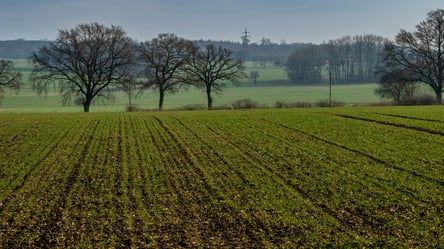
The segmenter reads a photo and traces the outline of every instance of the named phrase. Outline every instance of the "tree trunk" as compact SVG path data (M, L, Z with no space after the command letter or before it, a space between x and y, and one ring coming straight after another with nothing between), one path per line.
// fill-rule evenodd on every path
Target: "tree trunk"
M132 86L129 86L128 93L129 102L128 105L130 108L132 105Z
M401 93L395 93L394 100L396 105L400 105L401 103Z
M211 95L211 89L207 89L206 94L207 92L207 94L208 110L212 110L213 108L212 102L213 102Z
M83 102L84 111L85 113L89 112L90 107L91 103L91 99L87 98L86 99L84 103Z
M442 103L442 91L441 89L437 90L439 89L435 90L437 104L441 105Z
M164 101L164 97L165 93L163 89L159 89L159 110L160 112L163 108Z

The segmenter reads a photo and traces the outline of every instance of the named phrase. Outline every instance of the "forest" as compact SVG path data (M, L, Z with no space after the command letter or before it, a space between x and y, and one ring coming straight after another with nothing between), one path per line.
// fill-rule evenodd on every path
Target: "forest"
M378 82L378 77L376 70L381 62L382 58L381 53L384 48L384 44L389 41L382 37L374 35L358 35L356 36L347 36L318 45L314 45L303 47L292 52L286 63L289 77L294 83L306 85L309 84L317 84L328 81L330 73L332 81L337 84L346 83L361 83Z

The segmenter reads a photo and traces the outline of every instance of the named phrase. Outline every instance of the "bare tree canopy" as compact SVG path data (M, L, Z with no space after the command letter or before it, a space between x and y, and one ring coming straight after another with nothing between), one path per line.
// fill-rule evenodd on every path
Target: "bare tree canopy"
M57 40L44 46L31 56L31 60L34 65L32 76L34 82L33 87L39 94L46 93L53 84L58 84L65 103L69 101L74 97L81 101L84 108L84 112L88 112L93 99L98 96L111 97L111 87L117 87L130 77L134 54L134 45L121 27L114 26L108 27L95 23L90 24L82 24L70 30L60 30Z
M320 83L322 79L322 69L327 61L326 56L322 55L320 48L314 45L309 46L295 50L289 57L287 63L287 73L290 79L294 82L298 84L305 84Z
M21 81L22 75L20 72L14 71L14 62L9 60L0 60L0 98L3 97L3 94L5 90L4 88L9 88L16 91L17 92L19 91L22 84Z
M190 61L193 56L195 50L197 49L192 42L178 37L173 34L159 34L157 38L144 42L140 46L141 58L145 64L145 73L144 75L147 81L144 88L154 88L159 90L159 110L162 110L164 102L165 93L170 92L174 93L186 85L188 81L184 71L183 70Z
M254 70L255 71L251 71L250 74L250 78L253 79L253 80L254 85L257 81L257 79L260 75L258 71Z
M380 79L378 86L375 90L375 94L380 96L382 98L389 98L393 99L396 104L401 104L405 100L413 98L419 82L413 81L403 80L409 78L408 72L400 70L393 70L391 71L387 71L383 73Z
M442 104L442 97L444 78L444 10L437 10L429 12L426 20L417 25L415 32L409 32L402 30L396 37L395 44L386 44L384 51L384 64L388 67L395 65L401 69L404 73L397 76L401 76L401 80L422 82L428 85L434 90L438 104Z
M191 79L197 86L205 89L207 95L208 109L211 110L213 101L211 94L213 92L220 93L225 86L227 81L236 82L248 76L244 73L245 66L244 68L242 61L233 59L233 53L231 50L210 44L204 49L196 52L190 65L187 70Z

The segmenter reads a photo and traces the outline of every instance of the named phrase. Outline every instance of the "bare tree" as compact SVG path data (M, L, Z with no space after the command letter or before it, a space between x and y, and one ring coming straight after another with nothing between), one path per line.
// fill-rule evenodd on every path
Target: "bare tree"
M377 81L378 79L375 74L375 70L381 63L381 59L379 55L383 49L384 37L368 34L367 35L347 36L318 45L307 45L299 47L290 54L286 63L287 72L290 79L295 83L302 84L322 83L328 80L325 73L322 69L327 60L329 62L332 81L338 84L351 83L365 83Z
M403 80L409 78L407 74L409 73L401 70L394 70L390 71L387 71L382 74L378 88L375 89L375 94L380 96L382 98L392 98L396 104L401 104L403 100L411 99L414 95L418 85L417 82L407 80Z
M33 83L33 87L39 94L46 93L51 86L55 84L59 87L64 103L68 102L74 97L83 104L84 112L89 112L90 106L95 97L111 97L112 87L118 87L129 77L134 55L134 45L121 27L114 26L106 27L97 23L90 24L81 24L70 30L60 30L57 40L44 46L31 56L31 60L35 66L32 75Z
M142 88L143 88L144 82L135 75L133 75L133 76L125 78L125 80L123 80L121 85L120 88L123 92L125 92L128 98L128 107L127 105L128 110L133 110L135 107L132 102L135 98L139 97L138 91Z
M159 93L159 110L162 110L164 102L165 93L170 92L174 93L186 85L188 81L183 69L189 64L196 48L192 42L178 37L173 34L159 34L157 38L145 42L140 45L141 58L145 63L145 76L147 80L144 88L151 88L158 89Z
M260 76L258 71L254 70L255 71L251 71L250 74L250 78L254 79L253 80L253 83L256 84L257 80L258 77Z
M9 88L16 91L17 92L19 91L22 84L21 81L22 75L20 72L14 71L14 62L9 60L0 60L0 98L2 98L5 90L4 88Z
M394 63L408 73L409 78L400 78L404 80L422 82L428 85L434 90L438 104L442 104L442 94L444 90L444 10L440 9L438 10L429 12L426 20L417 25L415 32L409 32L402 30L396 37L396 44L386 44L384 51L384 63ZM404 74L399 75L404 77Z
M203 50L197 51L189 67L187 67L187 71L192 79L198 87L205 89L207 97L208 107L210 111L213 107L212 92L220 93L226 86L227 80L236 83L241 79L247 77L244 71L245 68L242 61L233 59L233 53L231 50L221 47L217 47L209 43Z
M317 83L321 82L321 77L322 69L325 63L325 60L319 50L316 46L312 45L294 51L289 57L287 61L287 72L290 79L296 84L308 84Z

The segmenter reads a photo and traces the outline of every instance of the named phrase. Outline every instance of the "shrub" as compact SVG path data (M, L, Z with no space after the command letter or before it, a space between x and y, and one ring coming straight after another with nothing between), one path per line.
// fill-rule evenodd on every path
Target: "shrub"
M286 108L287 107L287 103L283 101L278 101L275 103L275 107L278 108Z
M181 110L203 110L207 109L205 105L195 104L190 104L188 105L183 106L177 109Z
M255 102L249 99L242 99L237 101L233 103L232 102L233 109L253 109L258 108L259 105Z
M330 107L330 104L328 100L322 100L315 103L316 108L317 107ZM345 106L345 103L337 101L331 101L331 107L340 107Z
M383 101L379 102L376 102L367 104L370 106L392 106L394 105L393 102Z
M221 105L213 106L213 110L232 110L233 108L233 106L228 104L223 104L225 105Z
M313 105L307 102L296 102L290 103L292 102L277 101L275 104L275 108L303 108L310 107Z
M137 107L133 105L127 105L126 110L128 112L133 112L137 111Z
M422 95L420 96L414 96L407 98L403 99L400 103L400 105L432 105L436 103L436 99L434 96L430 95Z

